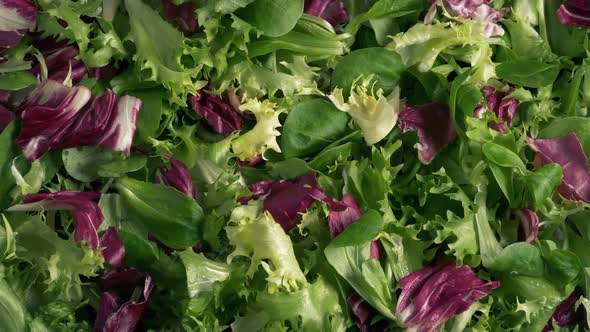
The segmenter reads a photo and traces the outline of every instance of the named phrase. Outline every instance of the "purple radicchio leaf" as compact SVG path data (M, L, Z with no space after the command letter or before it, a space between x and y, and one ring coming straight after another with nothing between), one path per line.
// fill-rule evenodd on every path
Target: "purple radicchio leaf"
M0 104L2 104L7 105L9 102L11 96L11 92L9 91L4 90L0 90Z
M94 332L134 332L144 313L154 286L151 276L147 273L140 272L134 269L124 269L110 272L101 277L99 283L103 292L100 301L94 327Z
M337 201L326 195L318 188L313 188L309 193L314 199L328 204L330 211L328 218L328 223L331 237L334 238L344 231L346 227L362 217L362 213L359 208L353 196L346 193L341 201Z
M0 133L10 124L15 117L15 113L11 111L1 104L0 105Z
M418 153L418 157L422 163L428 164L435 158L436 154L449 144L456 136L455 130L448 106L443 103L432 103L413 107L408 107L400 113L398 119L400 128L402 132L415 131L418 136L419 142L417 145Z
M542 165L553 163L561 165L563 172L562 182L558 188L558 192L567 200L582 201L590 203L590 170L587 159L577 135L574 132L560 137L547 139L535 139L527 138L528 145L532 150L536 152L536 160Z
M107 65L102 67L92 68L89 74L89 77L95 78L98 80L109 80L113 78L116 74L116 70L111 65Z
M334 26L344 23L348 20L348 14L345 6L342 0L305 0L304 7L304 12L307 14L323 18Z
M540 223L539 218L536 212L530 209L526 208L522 208L516 212L516 213L520 220L520 225L518 235L519 240L524 241L531 243L535 241L538 236Z
M509 126L510 127L515 116L519 102L517 99L510 98L506 98L513 90L512 88L505 92L498 90L491 86L484 86L482 90L486 99L487 109L494 113L501 121L500 123L492 122L489 123L490 128L494 129L504 134ZM482 105L478 105L474 112L474 116L479 118L483 117L485 109Z
M106 262L117 268L121 266L122 263L125 256L125 248L116 228L111 226L105 232L100 238L100 243L101 247L104 247L102 254Z
M16 140L17 144L22 147L24 156L29 160L36 160L46 151L84 146L96 146L129 153L136 127L137 115L141 107L141 100L130 96L117 97L111 90L107 90L102 96L91 97L90 91L84 87L67 87L53 80L47 80L38 85L29 95L25 101L20 107L22 122L21 130Z
M181 162L173 158L170 158L170 167L162 167L158 172L155 179L155 183L161 184L173 187L180 191L188 196L196 199L196 193L195 189L189 169Z
M193 2L186 2L182 4L178 5L174 4L171 0L160 0L164 8L166 20L176 26L180 31L184 33L189 34L197 32L199 28L195 14L196 4Z
M455 262L443 262L424 268L405 277L400 280L401 294L398 301L396 312L400 320L407 328L421 332L433 332L438 330L448 319L465 311L473 304L499 286L499 282L495 281L486 283L478 278L468 265L456 267Z
M26 0L0 0L0 53L17 46L26 32L35 30L36 22L37 9L34 1ZM0 63L1 63L7 60L0 55Z
M432 3L430 9L425 18L425 23L428 24L432 23L437 10L437 6L443 6L448 10L451 15L457 16L485 23L484 32L485 37L501 36L505 33L501 26L497 24L498 20L502 19L507 12L509 8L502 8L499 12L490 6L494 0L431 0Z
M8 209L11 211L38 211L61 210L68 210L74 221L74 237L76 241L86 241L91 248L97 249L100 243L97 230L103 222L104 218L101 210L97 203L101 194L95 192L63 191L54 193L41 193L28 195L24 198L23 204L15 205Z
M565 25L570 25L582 27L590 28L590 2L586 0L566 0L565 3L560 6L558 10L557 15L561 23Z
M77 59L79 52L77 48L70 46L58 49L44 52L43 53L48 74L48 79L60 82L64 82L71 69L71 78L73 83L76 84L80 82L87 73L88 71L86 67L81 60ZM38 77L41 73L41 64L37 64L32 68L32 73Z
M254 195L240 199L240 203L245 204L249 201L255 199L265 196L263 204L264 209L270 213L276 222L280 224L285 231L288 231L294 227L300 219L301 215L315 200L309 193L311 188L317 188L318 184L315 174L310 174L291 180L287 180L265 181L256 183L249 186L250 190Z
M250 167L258 165L264 162L262 155L258 154L254 159L247 161L237 160L237 164L241 167Z
M554 324L560 327L565 327L573 324L577 322L582 320L584 316L582 310L576 310L576 303L582 294L581 289L576 289L570 296L557 306L551 318L547 323L542 332L553 331L553 326Z
M331 237L333 238L340 234L349 225L361 218L362 214L352 195L345 194L340 202L333 200L327 202L330 208L330 213L328 219Z
M203 90L199 90L195 96L191 97L191 104L193 109L199 116L203 117L212 128L219 134L226 137L236 131L240 130L242 123L240 115L232 105L223 101L218 97L207 93Z
M553 324L561 327L565 327L573 324L577 322L582 320L584 316L582 310L576 310L576 303L582 294L583 295L580 289L576 289L570 296L557 306L551 318L547 323L543 331L553 331Z
M366 332L370 331L370 324L372 319L377 313L375 309L363 298L357 293L353 291L347 298L347 303L351 309L354 315L354 319L355 323L358 327L361 332Z

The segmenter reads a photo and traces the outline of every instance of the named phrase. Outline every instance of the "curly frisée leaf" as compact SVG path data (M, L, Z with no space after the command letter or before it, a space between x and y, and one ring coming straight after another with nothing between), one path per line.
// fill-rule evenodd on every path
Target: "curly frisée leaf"
M370 146L380 141L389 134L396 124L400 107L399 88L395 88L391 94L385 97L381 88L374 93L372 84L373 75L369 75L362 80L359 84L353 84L348 101L345 101L342 88L336 88L328 97L340 111L350 114L355 123L357 123L361 129L366 143Z
M228 225L225 230L230 243L235 246L235 250L228 256L228 263L236 256L244 256L251 257L251 264L247 274L252 277L260 264L268 274L268 289L271 294L282 288L292 291L298 290L302 285L306 284L306 279L297 262L290 237L284 231L268 212L261 213L261 207L258 201L247 205L238 207L233 210Z
M342 316L345 310L339 301L338 288L328 282L325 277L320 277L314 282L293 293L259 294L255 302L250 305L245 316L239 318L231 325L232 331L240 332L272 330L272 323L287 321L298 331L346 331L346 322Z
M28 272L36 276L43 285L43 289L50 293L48 295L70 300L81 299L82 295L80 276L91 277L95 276L98 268L102 267L103 259L100 255L86 246L81 247L73 241L60 238L57 233L41 220L40 216L14 215L7 216L14 230L17 244L16 251L17 257L31 264Z
M129 14L130 24L130 32L127 38L135 44L137 51L134 56L138 69L141 73L143 80L159 82L172 92L171 101L182 106L186 105L185 99L188 94L193 94L203 86L204 82L197 81L201 67L199 63L203 63L202 51L188 45L183 34L168 23L154 10L139 0L126 0L125 5ZM186 62L192 62L188 66Z
M433 2L429 11L425 19L425 23L430 23L432 20L436 11L436 6L438 5L443 6L451 12L451 13L464 18L479 21L485 24L484 32L487 37L496 36L501 36L505 33L501 26L496 23L499 20L508 12L508 8L503 8L498 11L490 6L492 0L475 1L463 0L438 0Z
M475 70L470 79L475 83L484 83L495 76L495 65L491 59L493 53L490 44L503 44L500 39L489 38L485 36L485 25L480 22L457 18L461 24L451 23L438 23L431 25L417 24L409 29L394 36L392 42L386 47L399 53L405 65L410 66L417 65L419 71L426 72L432 68L439 55L450 48L473 46L473 48L466 51L465 58Z
M220 85L219 91L223 91L232 86L235 80L238 84L238 89L244 92L244 97L250 98L263 96L267 94L272 97L280 90L284 96L315 94L319 92L315 78L319 75L316 73L320 68L309 66L306 62L304 56L295 56L291 62L282 61L272 70L264 66L248 61L242 61L228 68L227 72L223 76Z
M249 131L241 135L232 142L232 150L240 160L244 161L256 159L257 155L262 154L269 149L279 152L282 152L276 139L281 133L276 129L281 126L279 119L279 115L285 111L284 109L276 109L277 105L268 100L260 101L257 99L250 99L240 106L240 112L251 111L256 118L256 125Z

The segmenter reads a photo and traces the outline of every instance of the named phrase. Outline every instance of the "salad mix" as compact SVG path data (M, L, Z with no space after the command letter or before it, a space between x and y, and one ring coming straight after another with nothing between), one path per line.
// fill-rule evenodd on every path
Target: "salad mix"
M581 331L590 328L590 36L590 1L580 0L53 0L0 0L0 330L13 332L78 331L113 332L158 331Z

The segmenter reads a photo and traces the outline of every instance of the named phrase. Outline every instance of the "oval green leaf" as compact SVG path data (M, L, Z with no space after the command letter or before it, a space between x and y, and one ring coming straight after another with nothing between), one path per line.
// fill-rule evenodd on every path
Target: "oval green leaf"
M373 73L375 82L374 90L383 89L384 94L387 95L398 85L401 75L406 69L400 57L396 52L380 48L366 48L353 51L347 55L336 65L332 77L331 86L332 90L337 87L342 88L344 97L348 98L353 82L360 76L365 77Z
M0 90L17 91L33 85L37 83L37 79L31 72L27 71L20 71L16 72L12 72L0 74Z
M98 175L105 177L119 177L127 173L133 172L139 170L145 166L147 162L147 156L132 156L126 159L122 160L116 160L103 164L98 167Z
M518 155L509 149L501 145L493 143L485 143L482 148L483 153L487 159L491 162L500 166L507 167L516 168L522 173L526 173L526 168L523 162Z
M264 33L264 35L271 37L278 37L283 35L292 30L303 13L304 5L304 0L257 0L245 8L237 12L239 17L243 19Z
M195 200L172 187L144 182L125 177L118 180L115 185L124 199L124 203L129 210L129 215L144 225L148 232L154 236L165 245L174 248L186 248L194 245L202 238L201 225L204 215L202 210Z
M99 168L101 165L112 161L116 158L118 153L111 150L98 148L89 146L67 149L62 151L62 157L64 166L69 175L78 181L89 182L93 181L100 177L99 172Z
M542 276L544 272L544 265L540 250L536 247L526 242L519 242L510 245L504 248L494 262L492 266L493 270L499 272L537 277Z
M555 81L560 70L560 66L557 64L548 64L533 60L521 59L508 61L501 64L496 67L496 73L499 78L507 81L513 84L533 88L537 88L549 85Z
M345 113L340 111L331 103L322 99L310 99L302 102L298 104L290 111L283 127L283 132L281 140L282 149L285 159L306 157L315 154L346 134L348 131L348 126L349 116Z

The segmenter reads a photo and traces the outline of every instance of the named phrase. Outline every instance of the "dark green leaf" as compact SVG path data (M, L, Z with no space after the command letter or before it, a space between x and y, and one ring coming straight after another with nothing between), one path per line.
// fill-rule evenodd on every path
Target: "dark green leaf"
M15 180L11 173L12 160L20 154L20 148L13 142L17 135L17 129L16 121L12 121L0 134L0 177L3 181L0 181L0 211L11 205L11 199L9 193L15 185Z
M449 95L448 90L448 80L443 76L431 71L425 72L421 72L414 67L412 67L402 74L402 77L400 83L401 91L401 95L406 97L409 104L412 105L417 105L424 104L435 101L444 102L448 102Z
M469 71L465 71L454 79L451 86L448 104L452 119L456 130L458 134L462 136L464 135L465 127L463 123L465 118L461 115L461 110L458 105L459 95L459 91L467 84L466 82L470 76L471 72Z
M346 32L350 33L354 35L365 21L387 17L394 18L404 16L421 10L425 6L425 1L421 0L378 0L368 11L353 18L350 21L346 28Z
M31 72L27 71L21 71L17 72L13 72L0 74L0 90L16 91L23 89L37 83L37 79Z
M502 63L496 67L496 73L500 79L504 79L510 83L532 88L538 88L552 84L555 81L560 70L560 66L557 64L548 64L533 60L522 59L518 59Z
M459 111L462 117L472 117L476 106L480 103L482 99L482 95L479 89L475 85L467 84L460 87L457 92L456 103L457 111Z
M496 181L498 185L508 201L512 203L514 195L513 182L513 170L499 166L493 163L490 163L489 166Z
M366 77L372 74L375 81L374 90L383 89L385 95L390 94L398 83L405 68L400 56L395 52L387 50L383 48L368 48L356 50L347 55L337 64L332 76L331 87L333 89L337 87L342 88L344 97L348 99L353 82L360 77Z
M281 148L286 159L306 157L318 152L346 134L348 130L348 125L349 118L347 114L338 110L332 103L322 99L311 99L299 103L290 111L286 120L283 126L283 132L281 138Z
M314 157L308 164L314 170L322 172L326 170L330 166L334 165L337 162L341 162L347 159L351 156L352 152L353 144L349 142L335 147L325 149Z
M277 162L272 164L270 174L273 177L279 179L291 179L295 178L314 172L307 164L304 160L295 158L291 158L283 161Z
M368 242L375 238L382 229L384 225L381 217L377 211L373 210L368 210L359 220L347 226L343 232L330 243L330 247L339 247L360 245Z
M560 109L563 114L572 115L576 115L577 107L576 107L578 99L580 92L580 88L585 71L583 67L579 67L575 72L571 81L567 86L567 94L561 98L561 105Z
M482 148L483 153L487 159L491 162L496 164L500 166L506 167L517 168L522 173L526 173L526 167L520 157L515 153L509 149L501 145L493 143L485 143Z
M560 0L543 0L544 4L547 34L552 51L556 54L574 57L578 57L584 55L584 41L587 34L587 29L581 28L574 26L569 26L562 24L556 14L558 9L565 1Z
M266 35L272 37L276 37L281 36L292 30L303 13L304 5L304 0L257 0L245 8L237 12L240 17L261 31Z
M578 257L570 251L558 249L553 249L546 258L547 268L547 272L550 278L555 284L563 288L563 287L576 281L582 271L581 263Z
M75 179L80 181L89 182L93 181L100 177L99 172L99 167L103 164L108 163L116 159L119 153L108 149L104 149L90 146L86 146L82 147L62 150L62 157L65 168L69 175Z
M118 233L122 241L125 248L125 255L124 262L125 266L134 267L140 269L145 270L154 262L158 259L158 253L154 244L141 236L135 233L119 229Z
M146 165L147 161L147 157L142 155L137 156L133 156L123 160L116 160L112 161L99 165L98 170L98 175L104 177L119 177L127 173L133 172L138 170L142 168Z
M157 89L151 89L147 90L137 90L126 93L141 99L142 103L141 111L138 113L137 124L137 128L134 139L135 143L141 143L146 141L150 137L154 137L157 133L161 118L164 110L163 101L165 97L164 91Z
M201 238L201 223L204 216L201 207L190 197L171 187L138 181L127 177L118 180L115 185L124 199L127 208L131 210L137 221L143 223L148 232L164 244L172 248L185 248L195 245Z

